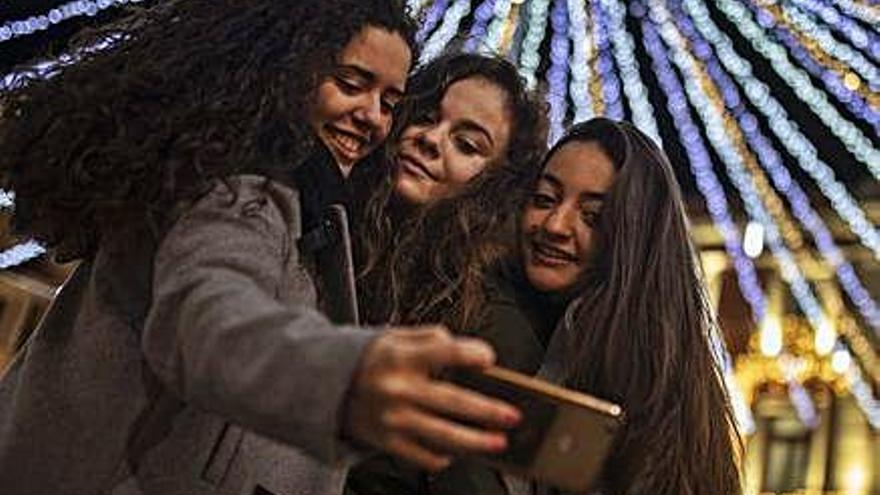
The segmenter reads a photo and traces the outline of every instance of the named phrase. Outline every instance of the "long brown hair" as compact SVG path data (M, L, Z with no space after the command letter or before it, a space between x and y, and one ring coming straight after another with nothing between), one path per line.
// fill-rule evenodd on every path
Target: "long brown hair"
M567 385L622 404L628 418L608 461L601 492L613 494L642 494L721 495L742 493L736 460L736 447L741 448L731 410L710 342L710 334L718 330L703 284L701 270L690 237L681 194L668 158L650 138L628 123L599 118L573 126L547 156L571 142L597 142L616 166L616 177L604 201L596 229L597 246L591 268L583 275L579 298L570 307L556 336L563 344L553 350L560 353Z
M399 34L413 48L415 27L399 0L176 0L137 10L123 20L78 40L79 62L60 68L52 78L42 78L33 66L22 68L24 75L15 88L0 95L0 107L5 107L0 122L0 184L16 192L15 227L40 239L66 258L88 256L95 251L102 235L130 223L151 222L168 211L175 202L201 194L212 180L247 171L289 170L311 152L316 141L305 117L319 80L331 72L336 58L352 37L369 25ZM110 35L115 41L101 51L87 48Z
M511 116L509 144L501 159L489 165L452 197L437 200L424 208L407 205L393 195L393 169L388 166L383 184L368 205L362 233L364 266L359 285L366 320L372 322L414 323L430 321L447 324L454 331L460 331L476 324L480 318L483 293L483 277L487 267L506 254L511 247L516 216L546 148L546 121L543 107L534 93L529 92L513 65L503 58L473 54L448 54L432 61L414 74L408 85L408 96L402 105L390 142L394 143L408 124L437 110L446 91L453 83L470 78L481 78L503 90L507 99L506 106Z

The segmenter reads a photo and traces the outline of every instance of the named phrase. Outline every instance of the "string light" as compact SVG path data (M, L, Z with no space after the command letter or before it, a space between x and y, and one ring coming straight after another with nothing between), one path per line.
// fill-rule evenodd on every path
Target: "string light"
M569 87L569 94L574 105L574 113L573 122L579 122L590 119L594 116L592 109L593 105L589 91L590 71L590 60L592 53L592 48L587 37L588 30L585 0L568 0L568 11L570 26L569 34L572 44L572 53L570 66L571 76Z
M813 208L807 195L791 176L778 153L773 147L769 139L764 136L757 124L757 119L745 109L736 86L730 78L721 68L719 62L711 50L700 50L701 54L709 66L708 72L714 83L718 86L727 106L737 118L740 124L739 128L743 133L752 149L756 151L761 163L770 174L775 186L786 198L791 206L793 212L803 226L810 232L821 255L834 270L842 286L867 322L880 334L880 309L858 277L854 269L837 246L830 231L819 215ZM706 45L706 41L695 32L692 25L688 25L676 11L679 4L670 2L674 17L693 45ZM753 171L757 183L762 184L767 182L763 172L759 169ZM766 194L772 197L783 211L778 198L772 188L765 186ZM794 227L788 229L797 235L794 244L803 251L802 240Z
M464 46L464 51L470 53L476 50L479 43L487 34L489 21L493 18L495 0L485 0L474 10L473 20L467 40Z
M442 19L449 5L449 0L435 0L432 4L417 32L415 40L419 45L423 44L428 36Z
M540 57L539 50L545 36L547 21L547 14L550 2L547 0L532 0L529 4L529 9L528 13L529 19L527 30L522 42L522 46L519 61L519 71L526 81L527 86L531 91L536 87L537 83L536 72L540 64Z
M78 0L68 2L50 10L48 13L29 17L25 19L14 21L8 21L0 26L0 42L6 41L49 29L52 25L56 25L68 19L84 16L95 16L101 11L112 7L129 3L138 3L143 0Z
M0 269L5 269L19 265L36 258L42 255L46 252L45 248L35 241L27 241L6 249L0 252Z
M835 0L835 2L840 9L847 14L852 16L870 25L876 30L879 23L880 25L880 11L858 3L851 0Z
M420 56L419 63L424 64L440 55L445 49L449 42L454 38L458 31L462 19L470 13L470 0L456 0L454 4L447 10L441 25L431 36L425 43Z
M592 1L588 3L591 8L591 16L593 20L595 40L598 54L596 69L601 86L601 97L604 104L604 115L614 119L621 120L625 118L624 108L620 96L621 86L617 76L612 58L609 53L610 43L608 35L608 24L600 2Z
M718 0L717 5L729 20L751 44L753 48L768 59L775 72L792 88L794 92L841 142L853 153L858 161L866 165L874 176L880 180L880 153L856 126L842 117L828 101L825 93L814 87L806 73L788 60L786 50L765 36L762 29L754 21L745 7L731 0ZM706 7L700 4L701 9L690 10L695 23L699 16L701 21L708 20L708 14L702 14ZM686 7L702 2L695 0L685 0ZM764 95L762 99L769 102L768 96Z
M826 1L820 0L792 0L795 4L818 16L836 31L844 36L855 46L867 52L870 57L876 61L880 60L880 36L869 30L865 30L856 22L845 14L841 14L835 7Z
M550 53L551 65L546 74L548 85L547 100L550 106L548 118L549 122L549 131L548 140L551 145L557 141L564 133L564 121L567 111L567 102L566 95L569 54L568 23L567 11L565 0L555 0L551 14L551 23L553 30L551 41Z
M10 191L6 191L0 188L0 210L5 210L14 208L14 193Z
M800 168L809 174L837 213L844 219L853 233L860 239L861 243L873 252L876 258L880 258L880 236L855 199L841 183L836 180L833 169L818 157L816 148L800 131L779 102L772 95L767 86L752 75L751 65L734 50L730 38L719 29L710 18L705 6L697 0L683 0L682 4L684 11L690 15L694 25L705 40L709 41L716 51L718 60L745 90L745 94L758 110L764 114L771 129L791 156L795 158Z
M505 22L509 15L511 10L511 0L496 0L493 6L494 8L493 13L494 17L487 30L487 34L485 38L485 42L480 46L480 53L497 53L501 43L502 37L504 33Z
M601 5L607 16L609 24L612 49L623 85L623 90L629 100L633 123L641 130L650 137L662 148L662 142L660 138L657 125L653 115L653 108L647 98L647 90L639 75L639 67L635 57L634 42L625 25L625 8L616 0L601 0Z
M686 91L706 127L706 133L722 160L734 185L743 199L748 214L762 223L767 233L768 243L779 265L782 278L789 286L792 294L813 328L817 330L823 317L821 308L812 291L790 253L781 241L777 227L761 202L737 152L725 131L722 118L718 113L709 97L703 93L696 81L703 80L696 61L686 48L686 41L670 20L671 16L663 4L654 0L650 3L653 20L661 25L660 32L662 38L671 49L673 60L685 74L686 84ZM859 403L866 415L871 415L872 411ZM876 401L871 395L870 399Z

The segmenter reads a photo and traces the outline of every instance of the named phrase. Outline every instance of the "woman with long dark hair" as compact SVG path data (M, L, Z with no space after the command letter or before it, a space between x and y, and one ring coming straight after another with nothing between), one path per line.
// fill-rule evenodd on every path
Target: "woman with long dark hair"
M739 474L735 461L738 444L736 427L710 343L711 333L719 331L706 294L696 253L690 240L683 202L670 162L654 142L631 124L599 118L575 125L552 148L519 223L523 270L530 284L542 292L566 292L576 297L552 338L541 373L542 377L622 405L627 421L617 437L596 492L604 494L741 494Z
M4 494L61 493L166 494L337 493L341 490L343 455L349 442L383 449L429 470L447 465L452 452L497 451L505 445L503 435L462 425L446 418L455 417L498 426L516 421L517 412L499 403L436 381L432 373L449 365L486 366L493 354L483 343L453 338L440 326L375 333L356 326L333 324L316 308L343 296L329 290L312 229L325 225L324 210L331 202L347 203L352 193L345 177L386 139L413 57L413 26L399 3L385 0L270 1L190 0L163 3L137 13L80 44L79 60L47 79L35 78L4 95L0 123L0 177L16 196L15 227L49 245L62 260L82 260L42 323L0 381L0 481ZM418 415L409 413L413 401L424 407ZM110 45L96 50L93 43L110 38ZM344 237L343 220L331 225ZM321 465L297 449L326 462Z

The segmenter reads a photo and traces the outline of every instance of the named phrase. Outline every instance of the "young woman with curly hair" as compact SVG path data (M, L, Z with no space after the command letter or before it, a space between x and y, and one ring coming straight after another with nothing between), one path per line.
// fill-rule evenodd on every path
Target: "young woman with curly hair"
M622 405L627 418L616 439L594 492L604 494L713 494L732 495L742 493L735 459L739 444L734 420L710 341L717 328L704 287L696 253L691 242L682 197L670 163L658 146L631 124L600 118L574 125L550 151L520 221L521 270L529 284L542 293L566 293L575 298L552 338L539 376ZM513 495L557 493L548 487L516 484Z
M367 321L400 324L440 321L459 334L475 336L491 343L501 365L534 373L544 352L539 337L548 333L556 318L543 310L559 314L564 305L544 305L519 289L526 286L513 287L497 265L514 246L515 221L546 147L546 126L542 104L526 88L515 67L504 59L473 54L448 54L422 67L411 79L393 137L393 157L384 184L370 203L364 224L365 268L358 287ZM495 471L470 462L459 462L433 477L388 456L373 458L354 468L349 477L349 491L358 495L402 493L494 493L504 489ZM519 307L520 299L529 299L528 306Z
M511 407L435 380L432 373L449 365L485 366L494 361L491 349L481 342L453 337L440 326L375 331L330 322L314 305L340 296L325 291L326 270L305 241L329 202L348 201L352 192L344 178L387 137L413 55L413 26L398 3L385 0L188 0L168 2L139 12L81 45L87 47L108 36L113 41L102 50L80 49L80 60L47 79L35 78L3 95L4 116L0 119L0 177L16 195L15 226L49 245L62 260L82 260L41 324L0 380L0 483L4 493L221 494L338 493L342 488L346 445L377 447L430 470L448 465L451 452L497 451L505 446L498 429L519 419ZM453 421L450 416L493 426L491 432Z

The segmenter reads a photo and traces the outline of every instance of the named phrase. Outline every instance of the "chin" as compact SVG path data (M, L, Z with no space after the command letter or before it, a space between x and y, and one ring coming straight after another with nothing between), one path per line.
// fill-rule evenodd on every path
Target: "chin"
M406 203L414 205L422 205L428 203L430 198L427 190L415 181L403 174L399 174L396 180L394 189L395 195Z
M551 293L564 292L572 286L571 282L558 274L553 273L545 268L528 265L525 270L526 277L531 285L537 290L541 292Z

